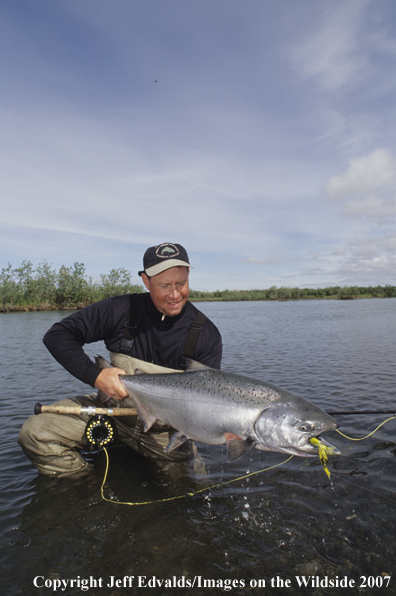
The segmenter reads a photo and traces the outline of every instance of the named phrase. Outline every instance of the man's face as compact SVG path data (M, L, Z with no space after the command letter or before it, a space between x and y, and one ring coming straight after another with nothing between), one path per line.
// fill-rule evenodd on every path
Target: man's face
M185 305L189 296L189 269L186 267L173 267L155 276L148 278L146 274L142 273L142 279L147 289L149 290L151 298L158 311L170 317L174 316L179 314Z

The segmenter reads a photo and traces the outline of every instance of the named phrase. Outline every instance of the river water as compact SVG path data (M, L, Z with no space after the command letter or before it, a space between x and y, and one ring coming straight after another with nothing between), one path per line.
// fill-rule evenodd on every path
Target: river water
M185 463L161 467L120 445L109 449L109 471L105 489L106 498L133 503L182 496L178 499L149 505L128 506L103 501L100 491L105 472L105 452L93 454L94 472L77 481L39 476L16 443L19 429L38 401L45 403L86 392L89 388L73 378L54 361L40 341L45 331L67 312L0 314L1 377L0 526L1 536L1 593L7 595L85 594L100 596L150 594L249 595L396 594L396 420L389 421L368 439L353 442L333 431L325 437L340 448L343 455L329 458L330 482L317 458L297 458L267 471L287 458L282 454L253 451L235 463L228 463L224 447L198 446L208 472L200 478ZM395 409L395 379L396 298L347 301L201 303L197 306L214 321L222 332L224 344L223 369L272 382L293 391L328 410ZM386 415L337 416L342 433L362 438L388 417ZM260 473L183 498L186 493L241 477L252 472ZM88 346L87 353L107 355L102 343Z

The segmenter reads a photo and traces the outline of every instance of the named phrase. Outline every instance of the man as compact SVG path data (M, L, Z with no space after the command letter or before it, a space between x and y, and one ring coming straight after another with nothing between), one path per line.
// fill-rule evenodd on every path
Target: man
M45 345L62 366L77 378L107 394L109 406L133 407L133 403L119 381L119 374L133 374L136 368L149 373L184 371L188 357L214 368L220 368L222 351L221 336L214 324L189 302L189 259L186 251L180 244L164 243L146 250L143 260L143 271L138 272L149 293L111 297L78 311L52 326L44 337ZM90 447L83 436L88 415L69 416L46 413L30 417L22 427L18 440L25 453L41 473L62 476L84 474L90 467L79 451ZM148 433L143 433L138 417L118 418L114 418L117 428L118 438L142 454L173 460L184 458L190 454L191 446L168 453L163 452L172 430L157 422ZM103 340L109 351L113 368L98 368L83 351L84 344ZM86 395L58 402L62 405L95 405L94 396Z

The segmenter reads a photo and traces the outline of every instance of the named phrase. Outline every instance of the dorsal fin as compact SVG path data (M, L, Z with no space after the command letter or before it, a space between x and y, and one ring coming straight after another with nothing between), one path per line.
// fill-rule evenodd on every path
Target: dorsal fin
M211 368L207 366L196 361L191 359L187 359L187 367L185 371L186 372L188 372L200 370L208 370Z
M104 358L100 355L95 356L95 363L99 368L103 369L108 368L112 368L112 365ZM104 404L110 400L111 398L104 392L102 390L98 390L96 400L98 404Z
M134 375L140 375L145 373L141 370L137 368L138 369L134 369Z

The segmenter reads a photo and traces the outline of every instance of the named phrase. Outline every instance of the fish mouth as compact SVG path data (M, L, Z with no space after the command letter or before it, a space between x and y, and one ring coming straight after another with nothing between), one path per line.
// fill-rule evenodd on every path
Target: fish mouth
M302 457L317 457L319 454L319 446L311 442L311 439L316 439L321 446L326 448L326 450L329 455L341 455L341 451L336 447L332 445L320 436L316 435L312 435L304 438L304 442L300 446L287 449L285 451L297 456Z
M321 446L326 448L327 453L330 455L342 455L341 451L336 447L332 445L318 435L311 435L307 437L304 437L304 441L298 446L284 446L275 450L282 452L301 457L318 457L319 453L319 445L311 444L311 439L316 438L318 442ZM256 448L260 450L272 450L259 443L256 443Z
M310 457L319 455L319 445L315 445L311 443L311 439L315 438L322 446L326 448L327 453L330 455L337 455L337 456L341 455L341 451L336 447L328 442L320 436L315 436L309 438L303 448L308 448L307 453Z

